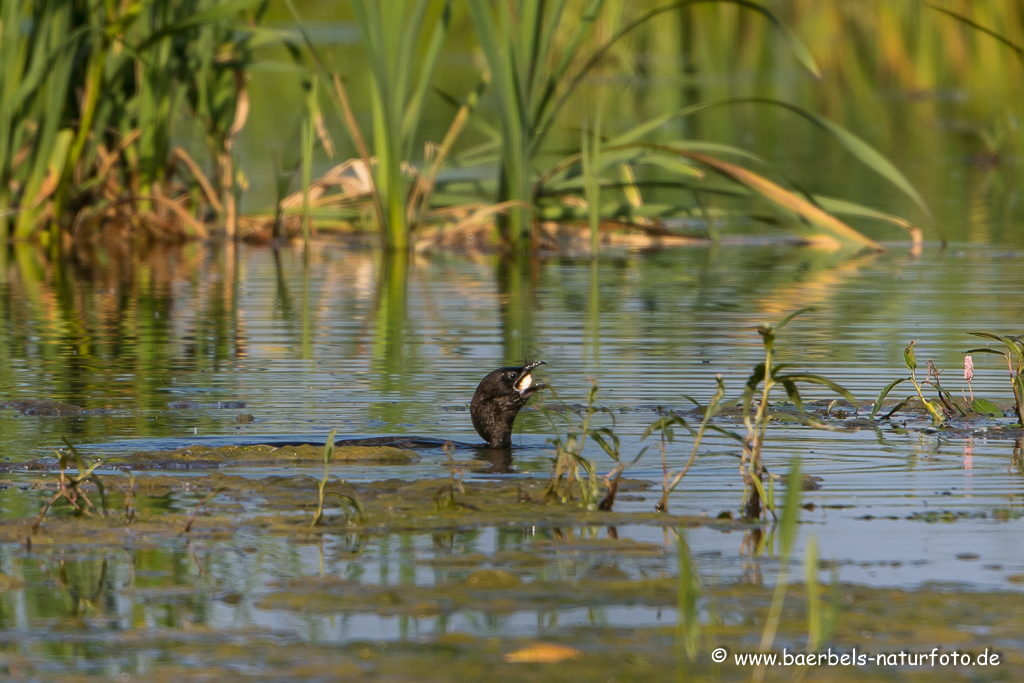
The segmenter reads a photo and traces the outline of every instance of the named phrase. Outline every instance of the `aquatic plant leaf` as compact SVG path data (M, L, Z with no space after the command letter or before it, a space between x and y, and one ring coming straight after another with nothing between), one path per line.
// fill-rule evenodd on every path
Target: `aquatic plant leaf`
M894 388L901 383L909 380L909 377L903 377L892 381L880 391L874 403L869 417L874 418L881 406L883 401L890 392Z
M828 212L833 214L851 216L886 222L907 230L913 240L923 239L920 227L901 217L890 214L853 202L832 197L815 194L811 196L815 202Z
M1019 361L1024 360L1024 347L1022 347L1021 343L1009 337L1000 337L1000 340Z
M736 441L742 445L746 443L745 437L737 432L715 425L711 425L707 425L707 429L712 430L732 439Z
M678 615L676 640L685 644L686 654L691 662L695 659L698 639L700 631L699 611L697 605L700 592L700 581L693 563L684 531L680 531L678 541L678 582L677 605Z
M235 0L234 2L214 3L204 10L189 14L183 19L165 26L150 34L141 42L133 47L137 51L144 50L165 38L182 32L188 29L197 27L230 17L235 17L241 12L257 5L261 0Z
M811 373L793 373L785 376L779 380L787 379L797 382L804 382L821 385L830 389L844 398L852 404L856 411L857 405L857 401L855 396L849 391L834 381L823 376Z
M598 429L590 431L590 438L596 442L611 458L617 462L619 461L620 445L620 440L612 428L603 427Z
M783 22L764 6L745 0L685 0L667 4L648 11L622 27L593 53L564 88L558 100L547 109L544 116L540 117L531 152L536 153L561 110L566 104L576 89L584 80L592 69L603 60L606 53L621 39L635 29L661 14L690 5L712 2L724 4L734 4L762 15L781 33L799 61L817 78L821 76L821 71L810 52L803 43Z
M993 403L984 398L976 398L972 404L972 410L976 413L996 417L1000 417L1003 415L1003 411Z
M774 517L775 514L773 501L766 495L765 489L762 481L757 476L751 476L750 481L756 490L756 493L759 498L759 500L764 501L766 509L770 511ZM745 508L744 515L750 518L757 516L752 512L748 512Z
M781 107L800 115L826 131L859 160L865 165L877 173L912 199L925 214L930 216L930 211L926 203L906 176L876 148L836 123L824 117L790 103L769 98L750 98L745 101L768 103Z
M825 131L866 166L874 171L898 188L918 205L926 215L930 215L929 208L907 177L878 150L862 139L830 120L796 105L771 98L731 98L723 100L694 105L657 117L642 123L610 140L609 146L625 144L634 141L673 120L689 117L715 107L748 103L773 105L796 113ZM907 229L915 227L903 219L869 209L852 203L822 198L837 207L837 211L889 221ZM716 152L708 147L707 151ZM734 148L728 153L735 153ZM760 158L755 160L764 163Z
M335 491L325 492L325 496L331 496L337 498L347 505L350 509L355 519L359 523L365 523L369 518L361 500L358 495L353 490L351 493L343 494Z
M989 339L995 341L1001 341L1002 338L998 335L992 333L986 332L968 332L967 335L983 338Z
M755 391L757 387L765 378L765 365L763 362L756 364L745 385L748 391Z
M792 312L774 326L775 331L778 332L791 321L797 317L806 313L813 312L817 309L813 307L805 307Z
M913 342L904 349L904 358L906 367L912 372L916 371L917 361Z
M1007 356L1006 352L1001 351L994 349L986 347L977 348L969 349L964 352L966 354L972 354L983 353L1000 356L1004 358Z
M914 397L907 397L907 398L898 403L891 411L884 415L882 419L887 419L891 418L894 414L908 405L909 403Z
M692 429L688 424L684 418L674 413L669 413L662 416L646 428L641 437L642 441L655 432L663 431L670 442L675 434L672 425L680 425L692 433Z
M337 429L333 429L328 436L323 449L323 457L325 465L331 463L335 450L335 438L337 433Z
M778 381L782 383L790 400L798 410L803 411L803 403L798 389L795 382L789 378L782 378Z

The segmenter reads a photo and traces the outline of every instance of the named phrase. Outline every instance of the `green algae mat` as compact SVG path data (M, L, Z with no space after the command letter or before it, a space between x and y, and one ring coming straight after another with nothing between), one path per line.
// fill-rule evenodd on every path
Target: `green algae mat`
M629 501L653 502L659 494L645 482L622 479L613 510L589 510L545 496L546 479L525 477L463 476L475 463L451 460L448 478L345 480L346 467L369 462L399 469L419 456L403 449L339 449L325 484L322 522L311 524L321 500L320 448L226 447L129 455L94 470L96 478L74 486L74 466L61 478L55 458L38 460L3 474L0 523L0 674L8 680L365 680L524 681L737 680L1019 680L1024 671L1024 595L933 583L914 590L872 588L829 581L831 565L820 562L816 585L796 581L773 614L774 584L779 567L774 528L719 516L677 516L641 511ZM687 534L706 532L733 538L750 570L745 580L724 582L696 575L684 544ZM269 476L259 467L283 464L310 470ZM771 642L762 648L766 624L776 620ZM763 649L776 664L748 659ZM814 633L827 638L809 648Z

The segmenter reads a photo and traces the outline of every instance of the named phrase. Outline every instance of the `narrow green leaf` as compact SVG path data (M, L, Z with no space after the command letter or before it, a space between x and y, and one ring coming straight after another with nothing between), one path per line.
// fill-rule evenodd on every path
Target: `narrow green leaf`
M882 403L891 390L901 383L909 380L909 377L903 377L892 381L880 391L873 405L870 417L873 418L881 407Z
M966 354L975 354L982 353L994 355L997 355L1001 357L1006 358L1008 353L987 347L980 347L978 348L969 349L964 352Z
M752 391L756 390L757 386L765 379L765 365L763 362L757 364L754 368L745 385L748 390Z
M619 461L620 445L620 439L611 428L603 427L598 429L590 431L590 438L594 440L611 458L617 462Z
M948 9L934 5L928 4L930 8L947 15L995 39L1012 50L1018 59L1024 65L1024 49L1005 36L992 29L979 24L968 17Z
M820 375L809 373L793 373L785 376L785 379L791 380L797 382L806 382L816 384L827 387L847 400L856 408L857 406L857 400L852 393L834 381Z
M1007 348L1019 361L1024 359L1024 350L1019 342L1012 338L1003 336L999 339Z
M813 307L805 307L792 312L781 321L774 326L776 333L780 330L795 318L806 313L813 312L817 309Z
M151 33L141 42L133 47L136 51L142 51L166 37L225 18L237 16L241 12L252 8L263 0L235 0L234 2L214 3L206 9L187 15L184 19L167 25Z
M708 424L707 429L714 431L736 441L740 444L744 444L746 441L745 437L737 432L716 425Z
M680 153L714 169L721 174L739 183L748 187L773 203L796 214L818 229L808 235L808 241L833 250L846 247L884 251L881 245L841 221L801 196L750 170L701 153L682 151Z
M780 378L780 380L783 385L790 400L798 410L802 412L804 410L802 401L796 384L792 379L786 378Z
M335 449L335 438L337 433L337 429L333 429L328 436L323 449L323 457L325 465L329 464L332 462Z
M862 139L830 120L793 104L769 98L748 98L744 101L770 104L784 108L801 116L826 131L861 162L899 189L916 203L926 215L931 215L928 206L909 180L900 170L879 151Z
M807 597L807 615L808 633L807 650L810 654L818 651L823 639L823 625L820 590L820 585L818 579L818 550L816 536L810 536L807 541L807 546L805 550L804 565L805 588Z

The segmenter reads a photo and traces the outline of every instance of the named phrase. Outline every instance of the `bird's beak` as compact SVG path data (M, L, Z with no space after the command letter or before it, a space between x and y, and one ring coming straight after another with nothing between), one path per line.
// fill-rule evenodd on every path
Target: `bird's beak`
M515 390L525 399L537 391L544 388L543 384L534 384L531 373L537 367L546 363L543 361L536 361L525 365L522 369L519 376L514 385Z

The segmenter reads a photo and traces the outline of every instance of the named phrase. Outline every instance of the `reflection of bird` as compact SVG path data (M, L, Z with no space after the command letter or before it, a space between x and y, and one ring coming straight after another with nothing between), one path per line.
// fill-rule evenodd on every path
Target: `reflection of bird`
M487 443L489 448L510 448L514 419L530 397L544 386L534 382L531 374L533 370L545 362L537 361L518 367L506 367L495 370L485 376L476 389L470 405L470 412L473 425L477 432Z

